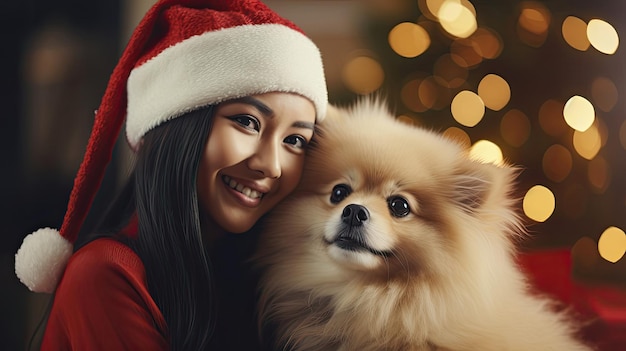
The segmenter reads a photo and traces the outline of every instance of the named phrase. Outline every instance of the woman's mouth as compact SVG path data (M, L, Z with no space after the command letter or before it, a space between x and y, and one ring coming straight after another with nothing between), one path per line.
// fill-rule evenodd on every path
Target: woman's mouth
M262 198L263 194L263 193L259 192L241 184L237 182L233 179L228 176L223 176L222 178L226 185L227 185L231 188L241 193L247 197L253 199L257 199Z

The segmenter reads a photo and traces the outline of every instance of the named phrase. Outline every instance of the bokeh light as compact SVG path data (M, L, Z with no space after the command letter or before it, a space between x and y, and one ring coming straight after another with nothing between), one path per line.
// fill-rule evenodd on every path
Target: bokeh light
M570 151L565 147L559 144L554 144L548 148L544 154L542 161L542 168L547 178L557 183L563 181L571 172L573 162Z
M532 47L539 47L543 45L547 37L551 19L550 11L541 3L534 1L525 1L521 3L521 9L517 24L517 34L522 42Z
M549 99L542 104L540 108L538 117L540 126L544 132L553 137L560 137L571 129L567 125L563 117L563 113L564 103L553 99Z
M442 79L445 83L446 87L451 88L458 88L466 82L468 76L468 72L467 68L457 64L450 54L446 54L438 58L434 64L433 72L435 76Z
M487 140L479 140L471 146L469 153L469 157L474 160L485 163L492 163L498 165L503 164L503 155L501 150L499 146L492 142Z
M614 82L609 79L605 77L598 77L593 80L591 88L591 95L593 99L594 103L601 111L606 112L610 112L614 107L617 103L618 99L618 90Z
M597 193L603 193L608 187L610 183L610 167L608 162L601 156L596 157L588 163L588 167L587 174L589 182L593 188Z
M484 27L482 27L477 29L475 33L468 39L470 39L476 53L477 53L486 59L494 59L498 57L501 53L503 49L503 42L499 35L494 31Z
M408 125L416 125L418 124L415 118L405 115L400 115L396 117L397 120Z
M610 226L602 233L598 241L598 250L601 257L610 262L614 263L620 260L626 252L626 233L621 229L614 226Z
M475 67L482 62L483 58L482 55L477 52L475 48L476 45L471 38L465 39L466 38L461 38L453 41L450 46L451 57L457 65L467 68L471 68Z
M452 89L447 88L447 84L442 78L435 76L428 76L422 80L419 87L418 94L423 104L428 106L434 110L440 110L445 108L449 108L452 100Z
M384 72L379 62L371 57L365 56L358 56L349 61L344 67L342 73L342 78L344 83L348 89L357 94L366 95L378 90L382 84L384 79Z
M446 0L441 5L436 13L442 28L448 33L459 38L466 38L475 32L478 26L477 25L475 10L468 1L462 1Z
M418 94L418 90L422 81L421 79L411 79L403 85L400 94L400 98L404 105L412 111L417 112L422 112L427 111L429 107L425 106L421 101Z
M473 92L465 90L457 94L452 101L451 106L451 112L455 120L463 126L472 127L478 124L483 118L485 111L485 106L481 98Z
M528 191L525 195L523 201L523 211L527 217L537 222L544 222L551 216L555 209L555 195L547 187L540 185L536 185L531 188Z
M577 17L573 16L569 16L565 18L562 24L562 34L565 41L573 48L580 51L586 51L590 47L590 43L587 36L587 24L581 19Z
M584 132L575 131L573 135L573 145L575 150L579 155L588 160L592 159L597 155L600 150L602 145L602 141L600 133L598 129L597 124L594 124Z
M593 123L595 119L595 111L593 105L585 98L581 96L575 95L567 101L563 109L563 115L567 124L576 131L583 132L589 128Z
M508 104L511 96L511 92L509 84L501 76L494 74L487 74L480 82L477 90L486 107L490 108L491 110L498 111Z
M587 36L592 46L602 53L610 55L615 53L619 45L619 39L618 34L614 27L605 21L598 19L591 19L587 26Z
M388 39L389 44L395 53L403 57L411 58L419 56L427 50L431 43L429 33L422 27L416 23L404 22L397 25L389 32Z
M528 139L530 135L531 125L529 118L521 111L516 109L512 109L503 116L500 125L500 132L504 140L510 145L516 147L522 146Z
M471 140L469 136L466 132L461 129L457 127L449 127L443 132L443 136L460 144L464 148L471 148Z

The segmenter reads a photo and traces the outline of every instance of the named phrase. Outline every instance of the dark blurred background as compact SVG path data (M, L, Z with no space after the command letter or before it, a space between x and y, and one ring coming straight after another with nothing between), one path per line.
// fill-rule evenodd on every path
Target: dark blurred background
M444 26L443 16L436 9L446 1L403 0L267 0L267 4L302 27L320 47L324 57L331 102L345 104L364 94L383 92L401 119L444 132L472 147L486 139L507 161L523 167L519 182L520 212L526 215L532 237L522 245L528 251L562 248L573 251L575 279L622 286L626 281L626 259L619 259L620 250L626 250L626 207L626 56L620 42L615 43L610 27L619 35L626 35L626 2L618 0L486 1L456 1L458 21L469 20L470 33ZM14 256L24 236L41 227L60 228L74 176L82 158L94 114L110 74L134 26L153 0L61 0L55 1L25 0L1 3L0 9L4 46L1 58L4 69L0 83L2 171L0 175L2 223L8 224L0 239L0 349L23 350L47 307L48 296L30 293L16 278L13 270ZM93 209L101 209L128 172L129 151L121 141ZM581 96L594 107L593 124L586 132L577 132L563 119L566 104L572 96ZM582 34L591 20L600 20L610 28L597 36L617 49L610 53ZM541 196L533 197L526 191L540 184ZM600 242L608 243L612 251L604 254ZM469 126L467 113L479 120ZM93 220L89 216L84 230L89 230Z

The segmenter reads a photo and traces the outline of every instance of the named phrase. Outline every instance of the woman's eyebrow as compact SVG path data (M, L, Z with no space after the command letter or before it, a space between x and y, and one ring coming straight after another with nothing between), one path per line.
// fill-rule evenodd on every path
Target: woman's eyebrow
M259 100L253 97L249 96L244 96L246 97L237 98L230 101L230 103L241 103L250 105L257 109L262 114L267 117L273 117L274 115L274 111L269 107L265 104Z
M292 127L309 129L314 130L314 123L310 122L301 121L297 121L292 124Z

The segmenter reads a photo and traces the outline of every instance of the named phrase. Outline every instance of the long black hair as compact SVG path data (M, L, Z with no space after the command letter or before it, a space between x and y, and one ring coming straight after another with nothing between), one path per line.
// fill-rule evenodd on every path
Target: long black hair
M129 181L98 226L98 234L112 235L127 224L132 214L136 213L138 224L138 236L134 239L120 238L136 252L144 264L149 292L164 316L168 330L162 332L169 337L171 350L204 350L209 344L215 326L216 312L213 272L202 237L196 187L197 172L212 123L214 107L210 106L173 119L157 127L146 134L137 154L135 167Z

